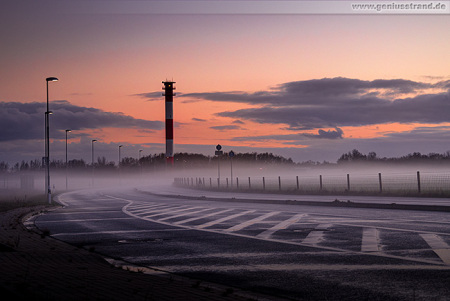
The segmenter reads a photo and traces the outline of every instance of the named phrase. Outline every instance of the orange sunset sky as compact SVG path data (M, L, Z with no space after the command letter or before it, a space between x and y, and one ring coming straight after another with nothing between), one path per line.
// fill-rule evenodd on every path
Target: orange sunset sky
M190 13L152 12L151 7L144 11L137 10L147 1L30 1L5 0L0 13L1 61L0 76L0 103L1 107L0 160L12 163L23 160L40 159L44 153L44 106L46 99L46 77L55 76L60 80L49 84L51 118L52 160L64 159L65 129L73 129L69 136L69 158L82 158L89 162L91 139L98 139L97 154L117 162L117 145L123 145L122 156L138 157L139 148L146 155L165 152L163 80L174 80L177 94L174 99L175 152L197 152L212 156L217 143L234 152L270 152L290 158L297 162L310 160L335 162L341 154L355 148L364 153L375 151L379 157L399 156L414 152L445 152L450 150L450 14L389 14L383 13L317 14L258 13L248 14L195 11L200 1L168 1L174 5L185 6ZM255 1L240 1L234 8ZM118 6L112 12L111 2Z

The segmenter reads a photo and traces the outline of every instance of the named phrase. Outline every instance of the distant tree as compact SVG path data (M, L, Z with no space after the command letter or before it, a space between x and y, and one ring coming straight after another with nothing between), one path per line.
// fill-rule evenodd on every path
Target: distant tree
M373 161L377 159L377 154L374 152L369 152L367 156L367 160Z
M82 159L72 159L74 160L69 160L68 163L69 168L85 168L86 166L86 164L84 160Z
M97 162L96 164L99 169L111 169L115 167L115 163L111 161L109 163L103 155L103 157L99 157L97 158Z
M30 162L30 169L33 170L38 170L42 168L42 165L40 160L36 159L31 161Z
M340 163L354 161L359 161L366 160L367 158L367 156L363 154L356 149L351 150L353 151L344 154L339 158L337 162ZM375 156L376 158L376 154L374 152Z
M126 168L130 168L137 167L139 163L138 159L137 159L130 157L126 157L122 159L120 163L120 167Z
M9 167L9 164L3 161L1 162L0 163L0 172L4 172L8 171Z
M25 171L29 169L29 165L27 161L26 163L23 159L20 165L20 171Z

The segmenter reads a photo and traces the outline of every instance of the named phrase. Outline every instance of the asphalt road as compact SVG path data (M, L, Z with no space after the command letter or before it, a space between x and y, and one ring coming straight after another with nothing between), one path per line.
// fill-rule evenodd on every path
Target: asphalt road
M61 195L60 199L66 206L61 209L36 217L34 221L38 228L49 231L52 236L66 242L92 250L108 257L205 281L215 282L250 290L297 300L450 300L450 213L400 210L341 208L217 201L179 197L199 192L159 186L157 193L174 193L176 197L153 195L155 188L130 188L77 191ZM386 202L399 202L395 198Z

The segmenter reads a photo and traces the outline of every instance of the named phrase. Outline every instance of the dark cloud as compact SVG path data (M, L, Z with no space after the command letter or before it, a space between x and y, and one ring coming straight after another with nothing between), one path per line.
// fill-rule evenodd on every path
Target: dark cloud
M148 102L149 101L155 101L163 99L163 92L159 91L155 91L157 92L151 92L136 94L131 95L133 96L137 96L142 98L146 98Z
M50 109L53 113L50 117L50 124L53 132L63 132L67 129L77 130L88 129L94 129L107 127L120 128L131 128L151 130L158 130L164 127L163 122L138 119L119 113L106 112L99 109L77 106L65 101L55 101L50 103ZM45 103L38 103L0 102L0 127L2 130L0 133L0 141L40 139L44 136L44 113L46 109Z
M210 127L210 129L219 130L219 131L232 130L241 129L241 127L234 125L226 125L222 126L214 126Z
M208 121L207 120L198 118L192 118L193 121L204 122Z
M318 134L302 133L295 134L277 135L252 136L242 137L236 137L231 140L236 141L267 141L271 140L286 141L290 141L285 144L298 144L296 141L300 142L300 144L304 144L308 139L308 141L316 139L342 139L344 134L341 128L337 128L334 130L330 130L326 131L322 129L318 130Z
M432 84L401 79L385 80L381 79L372 81L366 81L339 77L337 78L329 78L290 82L281 84L266 91L260 91L253 93L248 93L240 91L224 92L188 93L180 95L180 97L214 101L235 102L253 104L265 104L273 106L300 105L328 103L331 98L343 101L366 96L382 94L397 95L419 91L423 89L432 88L436 86ZM372 90L379 90L375 92Z
M235 120L231 123L238 124L246 124L242 121L240 120Z
M342 139L343 137L343 133L342 129L338 128L337 127L334 131L332 130L325 131L321 129L319 130L317 135L311 134L304 134L306 137L324 139Z
M252 94L242 94L241 99L252 104L262 104L262 107L244 109L217 113L218 116L249 120L260 123L279 124L287 124L291 130L303 130L332 127L357 126L398 122L403 123L441 123L450 121L450 116L446 112L450 111L449 91L432 94L421 93L425 89L435 88L445 90L449 84L448 81L431 84L402 80L383 80L365 81L341 78L286 83L279 86L277 90ZM416 97L401 98L405 93L416 93ZM227 99L222 92L216 96ZM270 97L266 96L271 93Z
M260 123L279 124L287 124L290 130L306 130L347 126L358 126L388 123L441 123L450 121L450 115L446 114L450 109L449 93L450 85L450 80L443 80L435 84L401 79L379 79L371 81L338 77L283 83L267 90L250 93L240 91L195 93L179 94L179 97L191 100L202 100L246 103L260 107L217 113L217 116L235 118L239 120L249 120ZM156 97L161 100L160 92L138 94L136 95L149 98ZM433 94L426 94L437 89L441 91Z

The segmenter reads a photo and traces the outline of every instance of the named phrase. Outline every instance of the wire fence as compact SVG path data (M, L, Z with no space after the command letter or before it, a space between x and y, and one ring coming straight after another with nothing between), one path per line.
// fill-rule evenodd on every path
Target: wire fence
M251 177L219 178L189 177L180 177L174 179L175 185L200 189L246 191L276 192L306 194L307 193L325 194L330 193L378 194L401 195L416 195L439 196L445 197L450 195L450 173L438 173L422 172L417 171L416 173L404 174L355 174L305 176Z

